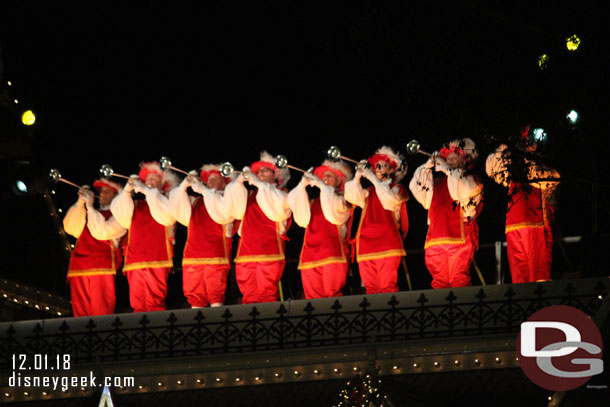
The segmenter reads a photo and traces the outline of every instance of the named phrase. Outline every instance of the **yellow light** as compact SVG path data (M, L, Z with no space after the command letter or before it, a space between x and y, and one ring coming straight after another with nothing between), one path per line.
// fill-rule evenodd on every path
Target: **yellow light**
M566 46L569 51L576 51L578 48L580 44L580 40L578 36L576 35L572 35L572 36L566 39Z
M26 110L22 115L22 123L27 126L30 126L34 124L36 120L36 118L34 114L31 110Z
M541 70L545 69L548 67L549 61L550 59L548 55L544 54L543 54L538 57L538 65Z

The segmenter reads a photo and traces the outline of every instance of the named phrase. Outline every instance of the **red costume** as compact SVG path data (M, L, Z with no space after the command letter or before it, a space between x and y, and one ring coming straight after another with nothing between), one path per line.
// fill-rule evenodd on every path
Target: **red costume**
M243 184L244 179L241 175L227 186L225 193L225 204L235 219L242 219L239 230L240 239L235 260L236 266L236 279L240 290L243 296L242 303L270 302L278 300L278 287L285 264L284 249L285 233L291 213L286 203L286 193L281 189L289 178L289 174L275 167L273 157L264 151L261 155L261 160L252 164L252 172L248 176L248 182L258 188L249 194ZM254 175L261 166L267 167L275 172L278 180L278 186L261 181Z
M333 297L341 296L347 273L348 267L347 245L346 238L351 216L351 206L346 203L342 193L336 191L334 187L323 183L321 179L325 172L329 171L337 176L338 190L341 190L345 180L351 178L351 171L348 166L341 162L333 163L326 160L322 166L316 168L315 175L306 174L300 183L288 195L287 199L296 223L306 229L298 267L301 271L301 277L306 299ZM314 199L310 202L305 188L308 184L316 186L320 189L320 197Z
M369 159L369 163L376 169L376 174L369 169L358 170L354 179L346 184L345 189L346 200L362 208L362 212L355 242L356 246L355 250L361 278L367 294L390 292L398 292L397 279L397 271L402 257L406 254L402 242L408 231L408 220L406 207L407 194L405 188L396 183L402 178L407 168L402 166L402 158L387 147L382 147ZM392 169L390 173L384 175L377 167L378 162L386 162ZM365 191L360 184L360 178L363 174L373 185ZM391 177L382 181L377 175L386 178Z
M171 215L169 211L167 198L156 188L147 187L138 180L130 180L134 185L134 191L144 193L147 199L132 201L130 184L112 201L111 210L114 216L123 226L129 230L123 272L127 275L130 293L130 304L135 312L165 310L165 299L167 295L167 279L172 266L173 248L173 236L175 220ZM140 177L144 182L152 171L163 178L162 183L167 190L174 181L171 174L162 172L157 163L145 163L140 172Z
M428 162L417 168L410 183L410 188L414 196L428 211L428 230L425 243L425 263L433 278L432 285L433 289L470 286L470 265L478 245L478 227L476 219L482 208L482 184L478 177L466 173L463 167L469 167L477 156L473 140L467 139L452 141L448 148L444 148L434 162L432 158ZM451 151L465 160L454 167L449 166L445 161ZM434 176L432 170L435 166L438 171Z
M223 213L222 192L207 187L200 182L190 182L189 178L185 178L181 185L170 192L170 206L173 216L182 224L188 227L188 235L184 250L183 261L183 288L184 294L193 308L210 306L218 306L224 304L228 273L230 268L231 239L233 227L233 218ZM215 175L221 176L215 166L204 166L201 175L202 182L206 183L213 170ZM196 192L200 193L204 196L190 199L185 191L189 185Z
M118 239L124 235L126 231L111 218L110 210L104 209L98 211L93 208L92 201L88 202L85 210L85 199L80 199L77 203L70 208L64 219L64 228L66 232L78 238L71 256L67 275L67 279L70 285L73 313L74 317L110 314L114 312L116 300L114 278L121 261L121 255L118 249ZM106 182L105 186L114 189L116 184Z
M553 238L551 225L554 215L554 192L558 182L554 181L534 182L525 185L510 180L507 165L511 162L506 153L508 148L504 145L487 157L486 169L489 176L499 183L508 186L510 200L506 217L506 225L507 253L510 270L513 283L549 281L551 272ZM528 178L532 180L539 178L559 178L559 174L555 170L541 168L532 163L526 163L529 167Z

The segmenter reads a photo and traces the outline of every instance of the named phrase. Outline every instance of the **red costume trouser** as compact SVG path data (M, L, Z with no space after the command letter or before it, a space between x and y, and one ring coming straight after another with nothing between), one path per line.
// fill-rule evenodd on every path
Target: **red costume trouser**
M126 271L129 285L130 299L130 304L134 312L158 311L166 309L165 301L167 294L167 281L170 270L170 267L148 268Z
M550 228L538 227L534 228L524 228L511 231L506 234L507 242L507 253L510 270L513 283L544 281L550 280L550 276L552 257L553 236Z
M189 303L192 307L205 307L211 304L224 303L228 272L230 267L227 265L185 265L183 268L183 291Z
M347 272L347 263L333 263L314 268L301 270L301 274L302 282L306 299L323 298L342 296L342 289L345 284Z
M78 276L69 278L72 305L74 317L84 316L103 315L114 313L116 300L115 291L115 275L93 275L91 276Z
M278 287L283 271L285 264L285 260L280 261L264 262L259 263L255 262L236 263L236 279L240 290L243 296L241 304L267 302L273 302L278 300Z
M462 244L440 244L429 247L425 250L425 263L429 271L433 278L431 285L435 289L454 287L463 287L471 285L470 270L470 265L474 257L475 247L471 238L467 235L466 242Z
M397 273L400 263L401 257L388 257L383 259L359 261L358 263L360 275L367 294L385 293L398 291L397 280Z

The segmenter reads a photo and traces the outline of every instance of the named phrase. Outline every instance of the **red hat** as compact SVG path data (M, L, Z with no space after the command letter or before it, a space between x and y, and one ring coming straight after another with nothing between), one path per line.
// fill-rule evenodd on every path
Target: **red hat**
M387 162L394 171L393 177L393 182L397 182L401 180L406 173L407 169L406 162L403 163L404 159L400 154L393 151L391 147L385 146L381 146L368 160L368 161L372 168L376 167L377 162L382 161Z
M472 168L477 157L478 157L478 153L476 149L476 145L472 139L465 137L467 138L453 140L450 142L439 151L440 155L443 159L446 159L448 155L452 152L465 157L465 167L468 169Z
M149 174L154 173L160 176L162 180L163 192L167 192L172 188L178 183L178 179L172 172L168 171L162 171L158 162L155 161L151 162L144 162L140 164L140 168L139 177L144 183Z
M116 193L118 193L120 188L119 184L116 183L106 178L100 178L96 180L95 180L93 184L93 188L100 189L104 187L112 190Z
M342 160L337 161L325 160L321 165L315 168L314 173L317 177L321 179L325 172L330 172L336 175L341 181L339 189L343 189L344 183L352 178L353 174L350 166L348 165Z
M279 188L283 188L288 182L290 178L290 173L288 168L279 169L275 164L275 158L265 150L260 153L260 160L253 162L250 166L252 173L256 173L261 167L265 167L273 170L276 175L276 181Z
M211 175L215 175L222 176L220 172L220 164L206 164L201 167L200 177L203 183L207 183L208 180ZM231 181L231 177L223 177L225 181L225 183L229 183Z

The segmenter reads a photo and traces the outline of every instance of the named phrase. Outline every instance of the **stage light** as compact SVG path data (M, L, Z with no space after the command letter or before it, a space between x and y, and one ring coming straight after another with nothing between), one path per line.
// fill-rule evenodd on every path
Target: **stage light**
M36 118L34 114L31 110L26 110L22 115L22 123L27 126L30 126L34 124L36 120Z
M535 128L532 133L534 138L535 142L539 143L543 143L546 142L547 138L547 133L541 128Z
M543 70L547 68L550 60L549 56L545 54L543 54L538 57L538 65L541 70Z
M21 180L17 180L16 182L16 186L17 190L25 194L27 194L28 190L27 185Z
M12 171L10 183L13 193L18 196L32 196L44 192L50 183L48 175L48 171L42 169L39 164L28 161L19 161L14 163L14 168Z
M572 125L579 121L579 114L575 110L571 110L566 116L566 117Z
M573 35L566 39L566 46L569 51L576 51L578 48L580 44L580 40L578 36L577 35Z

